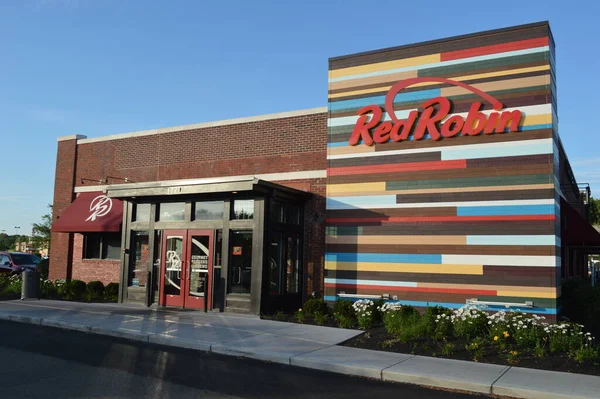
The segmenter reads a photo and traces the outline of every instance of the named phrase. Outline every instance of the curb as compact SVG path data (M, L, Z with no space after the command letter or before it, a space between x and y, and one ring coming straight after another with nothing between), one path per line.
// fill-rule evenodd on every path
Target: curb
M368 378L382 381L406 383L425 387L457 390L468 393L485 394L506 397L536 399L587 399L600 392L600 378L596 376L478 363L458 360L434 358L337 346L333 345L316 351L324 351L328 350L346 352L343 356L348 357L347 349L377 357L390 357L388 364L382 368L381 363L370 366L345 364L334 356L327 356L323 359L313 359L313 352L289 356L280 356L241 350L226 347L226 343L213 344L209 342L184 340L164 334L148 334L136 332L120 331L48 319L0 314L0 320L9 321L120 338L133 341L150 343L167 347L188 349L234 357L242 357L346 375ZM491 370L493 377L490 382L460 378L463 374L472 377L472 373L459 374L459 378L451 375L453 370L460 367L487 369ZM536 389L530 385L532 378L529 374L545 375L543 389ZM448 372L444 371L432 373L429 364L446 363ZM582 392L573 392L573 385L580 388L584 385ZM419 363L425 366L426 372L419 373ZM417 362L417 370L412 366L411 362Z

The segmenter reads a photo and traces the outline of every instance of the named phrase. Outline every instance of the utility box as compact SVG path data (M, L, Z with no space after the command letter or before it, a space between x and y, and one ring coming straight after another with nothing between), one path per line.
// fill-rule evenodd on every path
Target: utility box
M22 281L21 300L28 299L40 299L40 277L39 272L35 271L23 271L22 274Z

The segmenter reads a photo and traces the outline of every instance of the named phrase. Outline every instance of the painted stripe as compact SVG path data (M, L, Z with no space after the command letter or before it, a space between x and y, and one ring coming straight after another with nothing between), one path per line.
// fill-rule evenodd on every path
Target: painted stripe
M364 84L358 80L347 82L338 82L330 83L329 90L341 89L345 88L347 90L329 94L330 99L342 98L343 97L388 91L395 82L416 76L411 76L403 77L393 80L391 78L396 75L391 75L389 80L381 79L382 86L365 89L352 90L353 87L359 87ZM512 75L526 73L545 71L550 69L550 65L541 65L541 66L522 68L506 69L501 71L466 75L452 77L452 80L459 81L464 81L489 78L494 77L509 77ZM437 85L437 82L423 82L410 86L413 87Z
M377 151L376 153L374 147L360 146L365 148L368 152L362 153L356 153L333 155L328 155L327 159L363 158L373 156L384 156L410 154L429 152L439 152L453 154L465 150L470 150L479 151L491 149L508 148L513 151L515 147L519 148L524 147L529 147L543 145L553 147L553 138L540 139L508 142L486 143L478 144L476 143L458 146L453 146L449 148L432 147L401 150ZM543 153L553 153L551 147L550 152ZM545 147L543 151L548 151ZM453 158L457 160L462 158Z
M440 54L431 54L428 55L406 58L395 60L369 64L358 66L337 69L329 71L329 78L333 79L345 76L352 75L361 74L379 70L384 70L397 69L422 65L426 65L432 63L440 63Z
M447 264L454 264L458 263L465 264L471 264L478 265L483 264L493 266L533 266L540 267L557 266L556 257L552 256L529 256L521 255L517 256L507 255L456 255L452 254L446 255L442 254L442 263Z
M539 294L541 293L546 294L551 293L555 296L556 292L556 287L523 286L516 287L511 285L476 284L432 283L421 282L417 283L417 287L440 288L456 289L465 288L476 290L483 290L487 289L497 291L502 291L511 290L520 294L516 295L512 295L510 296L527 297L529 293Z
M340 167L328 169L328 176L353 175L398 172L423 171L432 170L464 169L468 166L466 160L455 160L451 161L433 161L417 162L390 164Z
M467 245L466 236L457 235L455 236L437 235L433 237L427 235L405 236L386 235L370 236L350 235L336 236L327 235L326 238L326 244L342 244L365 245L372 245L376 244L381 245L396 245L400 244L405 245Z
M375 196L380 195L398 194L402 195L407 194L423 194L469 192L504 191L523 190L533 190L554 188L554 184L529 184L519 185L497 186L475 187L465 187L463 186L448 188L415 189L409 190L386 190L386 182L370 182L367 183L331 184L327 186L327 196L352 196L359 192L363 195Z
M517 215L554 215L554 204L550 205L506 206L460 207L457 208L457 216L494 216Z
M503 235L483 235L479 236L475 235L468 235L466 238L466 244L469 245L539 245L556 245L558 237L551 235L517 235L513 236Z
M535 140L501 143L497 144L511 144L504 146L505 145L492 146L475 144L468 148L449 147L442 150L442 160L472 159L530 155L545 154L552 154L552 150L551 139L542 139L540 140Z
M409 273L438 274L483 275L483 265L467 265L460 263L450 265L416 263L391 263L369 262L338 262L325 260L325 269L330 270L341 270L373 272L386 272Z
M480 56L465 58L455 60L436 62L425 64L401 67L391 69L383 70L380 68L373 68L373 72L363 72L355 74L336 77L329 75L328 82L335 82L375 76L379 76L402 72L415 71L431 68L464 64L466 63L505 58L522 55L541 53L549 51L549 46L543 46L534 48ZM343 71L343 69L339 69L338 71Z
M376 104L383 104L385 101L385 96L374 96L376 97L371 97L356 99L333 102L330 102L328 106L330 111L337 111L352 108L359 108L365 105ZM428 89L430 90L425 90L409 92L402 92L397 95L394 100L394 104L408 102L424 100L440 96L441 94L441 89Z
M540 37L542 38L537 38L517 41L492 45L471 48L441 53L441 61L446 61L453 60L498 53L503 53L509 51L513 51L539 47L549 45L549 37Z
M370 262L393 263L412 263L435 264L442 264L442 259L441 255L433 254L394 254L372 253L341 253L329 252L325 254L325 261L344 262Z
M345 279L329 278L325 278L325 284L332 284L337 285L339 284L372 286L376 286L383 285L397 287L417 287L417 283L415 282L390 281L372 280L357 280Z
M399 208L454 207L482 206L510 206L539 205L554 205L555 199L510 200L490 201L474 201L452 202L406 203L396 203L396 195L383 195L381 196L358 196L336 197L330 197L326 199L326 209L366 209Z
M356 290L379 290L384 291L388 290L393 292L395 291L425 293L429 292L436 293L457 294L470 295L475 295L496 296L497 292L493 290L482 290L460 289L436 288L407 287L399 286L381 285L377 286L350 284L335 284L325 283L325 288L334 288L341 289L348 288Z
M397 303L403 305L409 305L415 307L430 307L439 306L451 309L457 309L466 305L463 303L431 302L404 300L396 300L394 301L385 301L389 303ZM525 308L521 309L511 308L528 314L544 314L553 315L557 314L557 309L553 308ZM351 299L357 300L361 299L360 296L352 297L324 296L324 300L327 301L334 302L339 299ZM506 310L505 306L488 306L488 309L493 310Z
M555 220L557 216L553 215L531 215L497 216L434 216L396 217L366 218L326 218L327 223L343 223L362 224L367 225L375 223L385 224L388 223L423 223L427 222L431 223L442 222L480 222L503 221L532 221Z
M525 291L505 290L500 291L496 291L498 296L519 296L533 298L549 298L554 299L558 297L555 289L554 292L541 292Z
M520 183L527 184L548 184L551 179L552 174L528 174L524 175L513 175L481 177L451 178L435 180L428 179L416 180L402 180L390 181L386 183L386 188L391 191L385 193L390 196L394 191L403 190L408 190L418 188L430 188L434 189L443 188L453 188L462 187L470 189L473 187L484 186L498 186L496 187L515 185Z

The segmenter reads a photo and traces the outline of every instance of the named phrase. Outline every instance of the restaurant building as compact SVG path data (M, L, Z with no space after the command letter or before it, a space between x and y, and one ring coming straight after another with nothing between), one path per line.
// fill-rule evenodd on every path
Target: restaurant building
M92 138L77 135L58 138L50 277L120 283L120 302L255 313L295 309L310 295L323 296L326 300L380 298L421 307L436 305L457 308L468 302L521 309L554 318L559 308L561 280L570 276L587 276L587 254L600 247L600 236L586 220L586 199L575 180L559 136L554 43L548 22L543 22L329 59L328 107Z

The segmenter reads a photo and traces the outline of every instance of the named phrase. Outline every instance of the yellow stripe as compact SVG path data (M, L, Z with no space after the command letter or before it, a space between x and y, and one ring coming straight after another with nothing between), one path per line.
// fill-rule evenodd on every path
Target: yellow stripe
M374 182L370 183L340 184L327 185L327 190L328 196L355 196L358 192L361 195L386 195L409 194L451 193L456 192L476 192L499 191L526 190L545 189L555 188L553 184L516 185L506 186L472 187L466 188L462 187L448 188L442 188L403 190L385 190L385 182Z
M345 235L341 236L326 236L326 243L331 244L362 244L399 245L466 245L466 236L439 235L431 236L419 235L421 236L393 236L389 235L373 236L358 236Z
M516 74L549 70L550 66L545 64L544 66L540 66L507 70L486 73L466 75L467 76L450 77L451 80L460 81L478 79L493 77L499 77L508 76ZM363 94L386 91L396 82L391 81L394 83L379 87L342 92L329 94L329 98L337 98L354 95ZM429 86L439 84L439 82L423 82L409 86L412 87ZM330 84L330 90L334 90L342 87L336 87L335 82ZM353 87L355 87L365 83L359 82ZM354 81L342 81L345 83ZM345 86L351 89L348 84Z
M394 69L440 62L441 60L440 54L430 54L432 55L421 56L408 58L365 65L332 70L329 71L329 79L358 74Z
M417 71L408 71L406 72L402 72L383 75L372 76L368 77L334 82L329 82L328 86L328 90L343 90L341 89L351 90L354 88L367 85L376 85L374 84L382 85L391 84L398 81L419 76Z
M447 274L472 275L483 275L483 265L477 265L423 264L395 263L359 262L347 262L325 261L325 269L332 270L370 271L387 272L422 273Z
M552 292L544 292L522 291L510 291L497 291L497 296L527 297L534 298L556 298L559 296L555 290Z
M430 288L463 289L480 290L489 290L498 291L498 296L516 296L525 297L529 296L548 297L549 294L555 295L556 291L555 287L512 286L498 285L472 284L459 284L437 283L424 283L418 282L417 287ZM500 294L500 292L506 293L510 291L511 295ZM545 296L538 296L543 295Z

